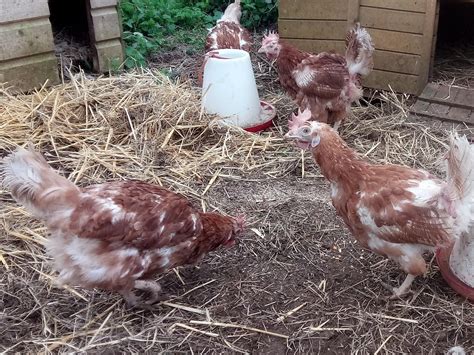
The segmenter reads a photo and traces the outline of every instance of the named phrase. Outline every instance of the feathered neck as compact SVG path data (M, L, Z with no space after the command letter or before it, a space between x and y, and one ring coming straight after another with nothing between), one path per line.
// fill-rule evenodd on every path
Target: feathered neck
M330 182L350 186L354 186L358 184L364 171L366 170L368 163L361 159L354 150L350 148L335 130L331 129L321 132L321 139L319 145L314 148L312 152L313 156L320 167L322 173Z
M285 68L288 70L294 70L299 63L304 59L308 57L310 54L302 51L292 46L284 41L280 40L279 43L281 46L281 48L276 62L279 69L281 68Z

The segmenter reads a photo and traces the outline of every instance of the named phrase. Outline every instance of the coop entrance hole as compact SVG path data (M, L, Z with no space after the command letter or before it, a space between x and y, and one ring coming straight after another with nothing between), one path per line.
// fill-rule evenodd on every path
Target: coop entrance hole
M61 67L64 73L66 68L76 73L81 68L85 71L92 71L92 54L89 30L88 17L89 17L87 0L48 0L50 15L50 20L52 27L54 37L55 49L56 54L59 58Z
M440 0L439 19L437 31L437 40L434 60L433 73L433 80L448 84L469 87L474 87L474 26L471 24L474 17L474 2L465 0L449 1Z

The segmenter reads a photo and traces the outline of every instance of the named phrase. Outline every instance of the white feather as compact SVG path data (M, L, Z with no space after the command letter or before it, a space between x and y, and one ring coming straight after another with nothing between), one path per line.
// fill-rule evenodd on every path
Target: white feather
M314 79L316 75L316 72L308 66L304 66L301 70L294 70L292 74L296 82L299 87L305 87L309 85Z

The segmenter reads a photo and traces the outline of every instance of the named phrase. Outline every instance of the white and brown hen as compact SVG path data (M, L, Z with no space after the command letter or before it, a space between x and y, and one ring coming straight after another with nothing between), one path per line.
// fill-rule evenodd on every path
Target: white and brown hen
M53 258L55 268L59 273L59 282L89 288L97 288L119 292L130 305L138 305L138 298L133 292L134 288L148 291L152 296L146 303L154 303L159 297L160 285L153 280L153 276L181 265L196 263L207 253L222 245L232 245L243 226L243 219L229 217L214 213L202 213L195 209L186 198L158 186L139 181L114 181L80 188L55 172L38 151L20 149L3 159L0 165L0 180L4 188L10 191L15 200L21 204L36 217L44 221L50 232L46 246L48 254Z
M206 39L205 48L206 52L221 49L241 49L248 52L251 50L252 42L252 38L249 31L240 24L241 10L240 0L236 0L228 6L222 16L214 27L210 29Z
M329 125L314 121L306 122L310 117L296 118L293 122L305 122L286 133L288 138L298 142L300 146L311 149L314 158L331 187L331 196L334 207L356 239L365 247L397 262L408 275L400 287L394 289L394 296L400 296L407 292L416 276L424 274L427 269L423 253L448 245L463 233L468 233L474 222L474 146L470 145L465 137L452 136L446 159L446 167L447 179L444 181L423 170L397 165L385 165L371 164L357 155ZM310 116L308 109L300 115Z
M264 53L271 60L275 60L277 70L282 87L295 102L302 111L307 108L311 109L313 119L325 123L334 124L336 129L345 118L350 108L351 103L359 99L363 95L360 83L360 77L369 74L373 66L373 61L372 57L374 49L370 34L357 23L347 34L345 56L333 53L324 52L317 54L308 53L300 50L280 39L277 33L269 33L263 38L261 47L257 52Z

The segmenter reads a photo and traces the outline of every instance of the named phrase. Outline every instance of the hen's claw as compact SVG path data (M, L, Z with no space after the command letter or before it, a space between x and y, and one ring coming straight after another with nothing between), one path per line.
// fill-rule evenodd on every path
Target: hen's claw
M164 297L160 295L161 287L157 282L148 280L135 280L134 288L141 290L150 294L150 297L146 300L141 300L141 298L135 295L132 290L128 290L120 291L120 293L126 302L128 307L133 308L139 308L151 310L156 309L152 305Z

